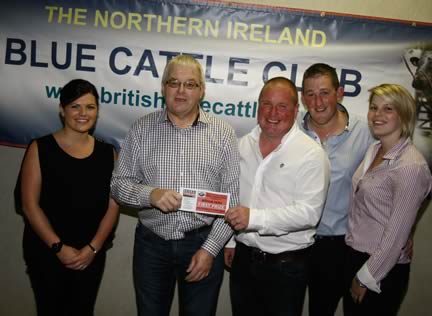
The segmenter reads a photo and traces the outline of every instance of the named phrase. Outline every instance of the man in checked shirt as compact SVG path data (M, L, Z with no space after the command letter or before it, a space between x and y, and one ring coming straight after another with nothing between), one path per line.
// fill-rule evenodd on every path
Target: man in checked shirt
M176 282L178 286L179 305L180 315L215 315L218 296L223 276L224 263L222 249L232 234L232 230L222 217L179 211L182 197L178 192L183 187L230 193L231 197L230 202L231 206L238 205L239 175L239 154L234 129L224 122L205 113L199 106L205 91L205 83L202 69L198 61L190 56L180 55L171 60L166 66L162 80L162 90L166 103L166 109L146 115L134 123L122 145L118 161L112 177L112 195L119 202L139 209L139 221L136 229L133 262L133 272L138 312L138 315L169 315Z

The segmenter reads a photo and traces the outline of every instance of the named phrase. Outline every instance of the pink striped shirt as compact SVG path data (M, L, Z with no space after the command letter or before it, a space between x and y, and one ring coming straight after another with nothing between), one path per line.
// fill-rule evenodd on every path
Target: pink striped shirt
M416 218L417 212L423 201L431 190L432 184L432 176L426 161L420 152L415 148L410 139L403 139L386 153L381 164L368 171L369 167L382 144L378 142L371 145L363 161L353 176L351 202L349 214L348 231L346 235L346 243L355 250L370 254L370 257L357 275L362 275L363 280L368 287L376 292L380 292L379 283L397 263L408 263L410 260L404 250L407 241ZM374 278L370 288L371 280L367 280L368 276Z

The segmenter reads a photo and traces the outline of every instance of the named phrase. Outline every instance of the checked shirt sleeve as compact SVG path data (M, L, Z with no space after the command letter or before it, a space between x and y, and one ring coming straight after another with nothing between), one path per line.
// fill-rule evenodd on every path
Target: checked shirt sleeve
M239 163L240 159L239 155L237 139L233 130L232 129L225 142L224 154L222 163L223 167L221 173L221 184L220 191L230 193L230 208L239 204L239 182L240 168ZM213 223L211 231L207 239L201 247L206 250L214 256L216 256L232 236L233 232L230 226L225 222L224 218L217 218Z
M111 190L113 198L122 204L137 208L150 207L150 193L154 188L142 183L142 177L140 177L140 158L143 153L141 146L142 146L141 139L143 132L139 121L132 126L123 143L120 151L119 158L116 164L111 181Z

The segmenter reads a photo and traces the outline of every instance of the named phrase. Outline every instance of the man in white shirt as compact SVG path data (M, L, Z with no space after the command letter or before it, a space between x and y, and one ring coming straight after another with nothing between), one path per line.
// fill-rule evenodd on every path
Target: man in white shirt
M296 120L298 109L298 96L296 87L289 79L278 77L266 82L259 95L258 126L240 140L239 146L241 158L240 189L240 205L229 209L226 214L225 219L237 233L225 249L225 264L231 268L230 289L233 315L282 315L286 316L301 315L307 283L307 259L309 247L314 241L315 228L320 218L326 196L329 179L329 162L323 149L299 129Z

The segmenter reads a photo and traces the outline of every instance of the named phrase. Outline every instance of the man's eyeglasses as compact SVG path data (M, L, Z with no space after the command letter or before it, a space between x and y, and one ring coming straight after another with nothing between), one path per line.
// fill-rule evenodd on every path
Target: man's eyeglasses
M200 86L196 81L192 80L181 82L179 80L173 79L171 79L165 82L170 88L177 89L181 87L179 86L183 85L184 88L188 90L192 90Z

